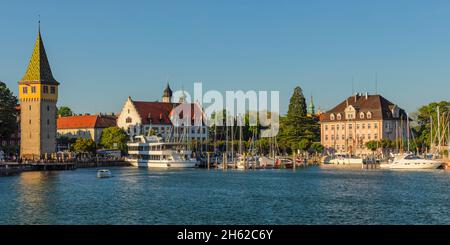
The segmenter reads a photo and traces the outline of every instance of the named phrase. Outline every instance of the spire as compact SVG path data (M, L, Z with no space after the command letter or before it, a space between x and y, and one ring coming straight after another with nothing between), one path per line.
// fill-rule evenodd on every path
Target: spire
M31 57L29 63L27 70L21 82L40 82L52 84L59 84L54 78L48 61L43 42L40 30L40 19L38 25L38 33L33 52Z
M315 108L313 100L313 96L311 94L310 104L309 102L308 108L307 110L309 115L314 115L315 113Z
M162 102L169 103L171 102L172 96L172 89L171 91L170 87L168 82L167 85L163 92L162 101Z
M163 97L171 97L172 95L172 91L169 85L169 83L167 83L167 85L164 91L163 92Z

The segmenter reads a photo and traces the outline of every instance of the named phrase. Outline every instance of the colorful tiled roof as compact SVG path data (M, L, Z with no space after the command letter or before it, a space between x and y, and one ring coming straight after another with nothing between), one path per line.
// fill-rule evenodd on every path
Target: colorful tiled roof
M41 35L40 30L39 30L32 55L30 59L28 67L26 72L24 76L20 82L39 82L49 84L59 84L54 78L49 64Z

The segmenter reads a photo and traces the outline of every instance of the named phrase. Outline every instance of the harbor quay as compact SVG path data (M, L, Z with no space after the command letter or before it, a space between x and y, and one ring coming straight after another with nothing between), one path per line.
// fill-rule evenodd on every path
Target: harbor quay
M450 129L448 113L450 102L443 101L424 106L430 119L424 121L419 114L415 128L411 125L413 120L407 111L378 93L354 93L327 111L317 110L312 94L308 103L300 86L296 86L290 99L289 109L286 115L279 115L279 91L270 91L270 106L268 106L268 91L229 91L223 96L217 91L204 92L201 83L194 83L194 97L184 90L173 91L168 80L162 93L161 100L139 100L128 95L118 112L92 114L86 113L74 114L68 106L57 107L60 89L65 84L54 77L39 27L33 50L24 75L18 82L18 103L11 110L17 118L17 127L11 137L1 142L0 162L12 161L17 164L2 164L2 175L31 170L65 170L88 167L129 166L151 168L193 168L197 167L211 169L294 169L319 165L332 169L344 168L365 169L430 169L447 168L449 156ZM202 103L215 100L210 107ZM225 97L222 106L216 105Z

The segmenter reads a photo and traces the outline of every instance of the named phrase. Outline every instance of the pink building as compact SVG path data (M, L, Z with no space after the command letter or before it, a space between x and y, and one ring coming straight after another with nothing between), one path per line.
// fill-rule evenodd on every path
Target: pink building
M348 153L358 155L368 154L372 152L366 148L365 143L372 140L378 141L384 139L397 140L406 138L407 134L407 115L405 111L382 96L380 95L371 95L367 94L356 94L346 99L332 109L320 115L321 133L321 143L329 153Z

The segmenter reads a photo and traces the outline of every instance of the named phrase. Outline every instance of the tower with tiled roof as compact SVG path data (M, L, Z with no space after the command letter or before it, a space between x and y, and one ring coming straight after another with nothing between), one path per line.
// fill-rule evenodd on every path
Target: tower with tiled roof
M44 46L40 30L40 27L38 33L33 52L29 61L28 67L24 76L19 82L19 96L21 107L21 140L20 153L22 158L27 159L39 159L46 155L49 156L56 151L56 105L58 97L58 83L53 76Z

